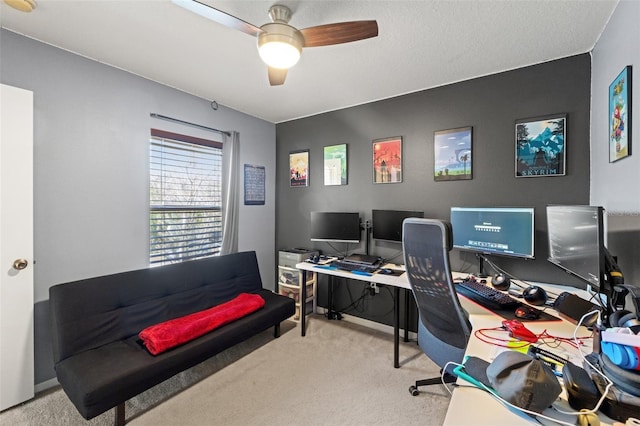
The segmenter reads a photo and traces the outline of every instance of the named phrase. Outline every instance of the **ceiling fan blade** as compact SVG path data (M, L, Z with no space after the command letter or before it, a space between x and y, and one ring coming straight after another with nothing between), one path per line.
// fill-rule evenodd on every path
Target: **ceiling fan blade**
M378 26L375 20L367 21L355 21L329 24L311 27L300 30L305 40L305 47L314 47L331 45L350 42L378 36Z
M257 36L262 30L254 25L240 19L229 14L214 8L206 4L196 0L172 0L173 3L190 11L218 23L231 28L236 29L252 36Z
M268 74L270 85L273 86L281 85L284 83L287 73L287 69L281 69L270 67L268 69Z

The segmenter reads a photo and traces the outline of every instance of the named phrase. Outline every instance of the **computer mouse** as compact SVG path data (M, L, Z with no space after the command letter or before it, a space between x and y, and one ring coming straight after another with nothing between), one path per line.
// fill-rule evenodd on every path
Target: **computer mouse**
M525 319L530 320L539 319L541 311L537 309L527 305L520 305L515 311L515 316L520 319Z
M379 269L379 271L380 273L388 275L393 274L393 270L388 268L381 268L383 269Z
M547 302L548 298L546 291L542 288L534 285L527 287L522 293L523 298L524 297L525 301L532 305L539 306L543 305Z

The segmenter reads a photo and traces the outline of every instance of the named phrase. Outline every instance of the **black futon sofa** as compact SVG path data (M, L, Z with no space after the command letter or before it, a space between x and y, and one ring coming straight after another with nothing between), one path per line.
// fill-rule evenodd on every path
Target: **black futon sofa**
M294 300L263 288L255 252L242 252L227 255L120 273L56 285L50 288L50 301L54 362L57 379L67 395L85 419L90 419L115 407L115 424L125 424L124 405L125 401L173 376L242 341L271 327L276 338L280 333L280 322L295 314ZM258 293L266 302L263 308L182 345L155 356L146 349L138 335L146 327L212 307L235 298L241 293Z

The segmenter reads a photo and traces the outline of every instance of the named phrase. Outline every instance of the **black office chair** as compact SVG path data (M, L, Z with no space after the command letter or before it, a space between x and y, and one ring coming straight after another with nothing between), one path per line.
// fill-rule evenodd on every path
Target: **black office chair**
M441 368L445 370L444 374L445 384L457 380L452 371L455 365L445 367L448 362L461 363L469 340L472 328L467 315L460 303L452 281L449 259L449 252L452 246L452 232L450 224L441 220L410 218L403 221L403 244L406 272L419 311L418 332L418 344L425 354ZM420 394L418 387L442 383L440 376L428 379L418 380L408 389L413 396Z

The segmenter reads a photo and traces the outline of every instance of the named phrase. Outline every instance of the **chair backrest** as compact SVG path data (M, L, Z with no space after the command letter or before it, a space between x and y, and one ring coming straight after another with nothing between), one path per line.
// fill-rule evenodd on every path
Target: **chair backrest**
M403 245L405 265L409 282L417 304L421 324L427 331L426 336L431 342L419 342L422 349L433 361L444 367L441 362L447 361L461 362L472 330L466 313L461 305L453 284L450 267L449 254L452 244L452 230L450 224L441 220L410 218L403 221Z

